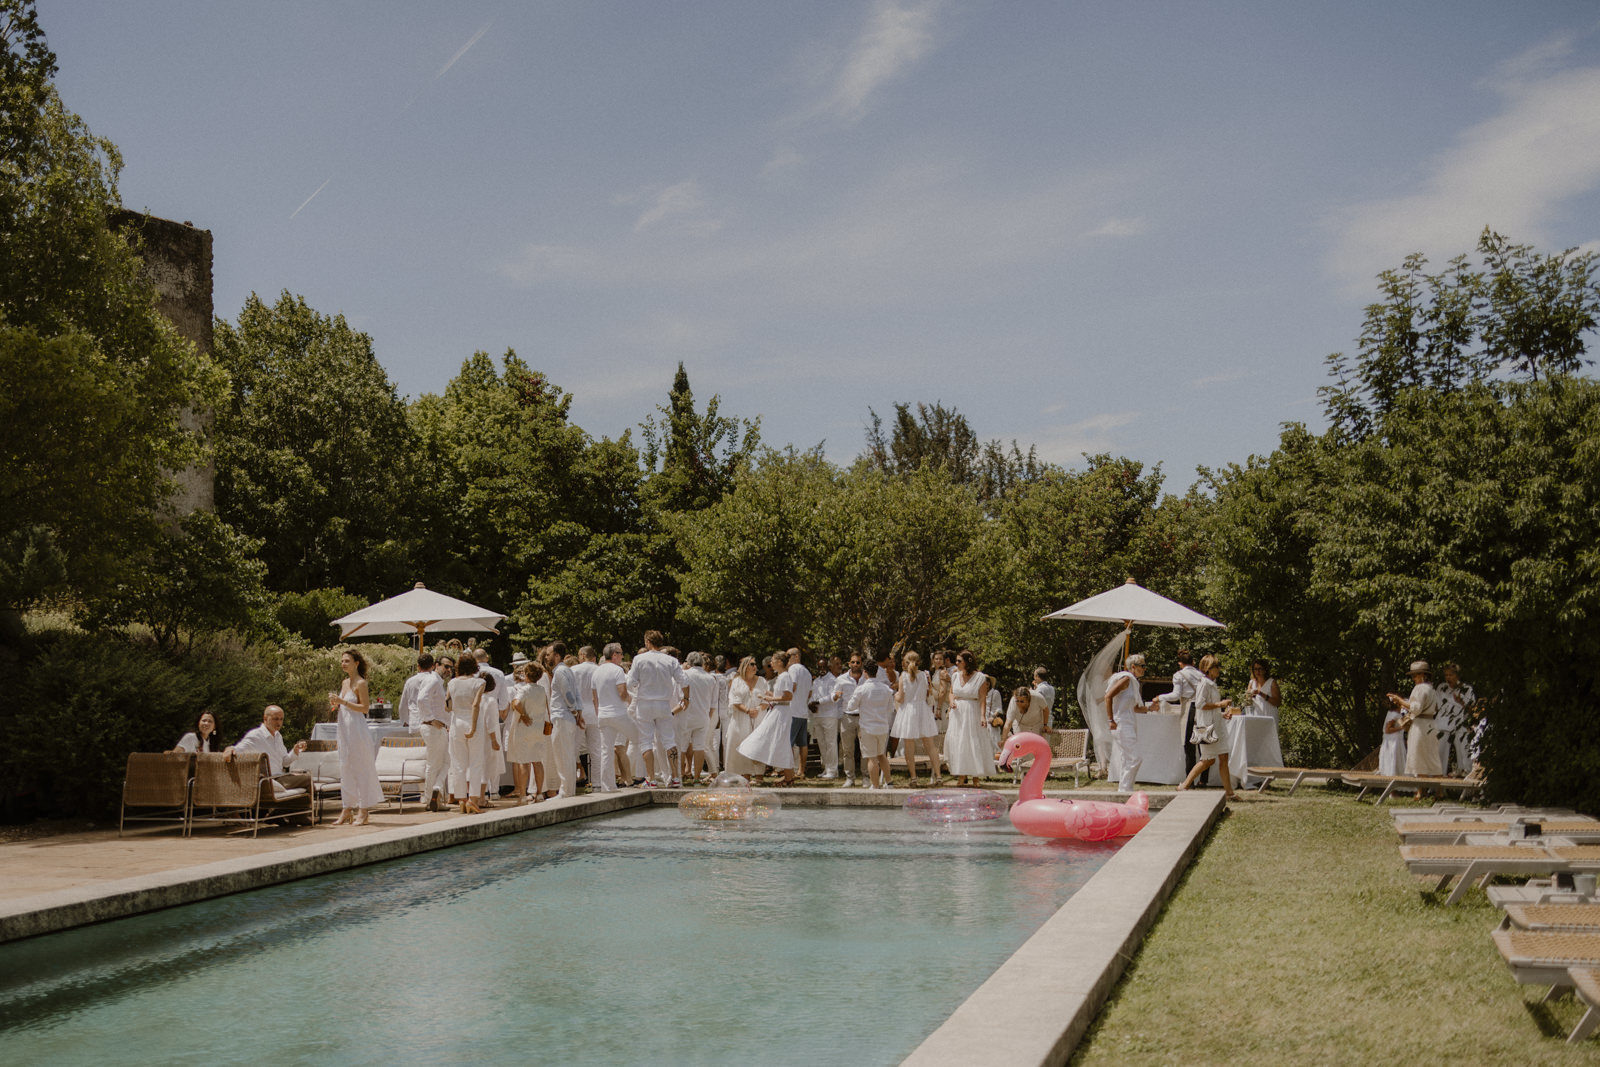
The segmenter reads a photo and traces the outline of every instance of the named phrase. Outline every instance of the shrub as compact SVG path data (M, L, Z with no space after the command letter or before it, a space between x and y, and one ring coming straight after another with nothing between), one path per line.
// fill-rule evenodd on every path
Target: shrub
M285 593L280 596L274 611L277 621L288 633L300 636L313 646L325 647L338 638L331 621L366 606L367 601L358 595L346 592L339 588L320 588L301 593Z

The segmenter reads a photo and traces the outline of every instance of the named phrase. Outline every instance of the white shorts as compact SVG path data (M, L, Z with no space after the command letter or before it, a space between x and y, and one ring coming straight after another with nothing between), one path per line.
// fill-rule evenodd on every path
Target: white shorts
M658 741L663 748L669 750L677 747L677 733L673 717L669 714L664 718L641 718L637 723L640 748L647 749L653 747Z
M704 751L709 750L712 731L709 716L700 716L693 720L687 720L687 713L679 717L675 728L677 737L683 747Z

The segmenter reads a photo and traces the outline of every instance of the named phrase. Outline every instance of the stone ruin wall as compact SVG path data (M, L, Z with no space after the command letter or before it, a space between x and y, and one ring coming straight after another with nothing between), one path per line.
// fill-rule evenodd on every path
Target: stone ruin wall
M159 311L207 357L213 353L213 238L210 231L132 211L118 210L111 217L113 228L136 236L145 276L157 290ZM177 515L214 508L214 467L209 463L177 472L178 488L172 502ZM208 433L213 416L207 411L184 410L181 418L186 428Z

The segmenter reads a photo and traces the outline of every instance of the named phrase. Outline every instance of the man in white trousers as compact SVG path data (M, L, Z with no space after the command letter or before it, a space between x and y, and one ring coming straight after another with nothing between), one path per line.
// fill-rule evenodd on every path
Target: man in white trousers
M679 718L676 729L686 762L683 772L684 778L709 777L709 762L701 772L701 761L708 756L716 705L718 684L716 678L706 670L706 653L695 651L687 656L688 669L685 674L687 691L684 710Z
M1120 753L1121 771L1118 789L1130 793L1136 789L1137 775L1142 759L1138 741L1137 714L1146 713L1150 708L1142 702L1140 686L1145 670L1145 657L1141 654L1132 654L1126 661L1126 670L1114 674L1108 681L1105 699L1111 728Z
M546 647L543 664L551 676L550 695L551 747L559 784L558 795L563 798L576 796L578 781L577 752L577 732L584 727L585 719L572 668L565 666L566 645L557 640Z
M429 811L439 810L441 794L447 786L449 763L449 715L446 705L445 680L453 674L454 663L436 662L430 653L423 652L417 658L418 672L408 680L402 694L401 705L410 729L420 734L424 740L427 764L423 791Z
M658 630L649 630L644 635L645 650L634 658L627 677L628 688L635 698L636 720L640 734L639 744L646 768L648 784L680 786L679 751L674 723L674 713L686 698L687 681L681 663L663 651L664 638Z
M839 721L839 749L844 767L844 786L849 787L854 785L858 776L857 751L860 718L859 707L854 711L849 710L850 700L856 688L865 678L862 666L862 656L858 653L851 653L848 672L837 673L832 699L833 706L842 712Z
M589 729L598 740L590 740L590 786L605 793L617 790L617 760L631 727L628 711L631 696L626 683L626 673L621 669L622 646L614 641L602 649L602 660L590 676L590 697L592 714ZM626 758L623 753L621 763L624 782L631 784Z
M839 726L842 709L840 704L832 699L839 675L843 669L842 659L834 655L831 659L819 658L817 675L813 687L816 709L812 712L809 725L811 736L817 741L823 780L837 779L839 766Z
M579 661L572 669L582 704L586 711L583 744L588 756L588 773L589 787L593 790L609 791L616 781L603 781L598 778L599 748L601 742L600 729L597 717L593 713L593 677L598 666L593 646L584 645L579 648L577 655Z

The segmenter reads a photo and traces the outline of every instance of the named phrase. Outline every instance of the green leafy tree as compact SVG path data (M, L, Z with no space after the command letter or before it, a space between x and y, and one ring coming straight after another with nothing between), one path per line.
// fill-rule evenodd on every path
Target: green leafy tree
M199 459L204 442L180 422L183 410L207 407L218 394L221 378L156 310L156 293L143 275L135 249L107 221L117 207L118 151L64 107L49 80L56 69L31 3L0 2L0 370L11 385L0 404L0 444L10 477L1 495L0 541L15 553L0 571L0 609L14 624L20 610L50 594L73 595L133 578L151 565L151 553L161 551L174 472Z
M300 592L339 585L369 596L390 595L410 582L427 504L421 492L415 444L405 406L374 354L369 336L349 328L342 315L326 316L310 308L302 298L284 292L272 307L252 293L234 324L218 319L215 335L216 356L231 376L231 393L215 412L217 512L249 538L259 542L269 584L274 590Z
M759 419L743 420L719 414L720 396L712 396L703 414L696 410L692 388L684 364L679 363L666 405L657 408L660 419L650 415L641 426L645 443L641 459L651 475L648 493L654 506L664 511L686 511L698 509L716 501L731 488L738 473L748 467L760 444Z
M897 403L892 427L886 438L881 417L870 408L866 450L861 457L876 470L903 475L926 468L944 469L955 483L973 487L980 501L989 501L1002 496L1016 487L1041 478L1051 467L1038 459L1033 445L1024 453L1014 440L1008 449L998 439L981 443L963 414L941 404L917 403L914 413L909 403Z

